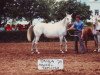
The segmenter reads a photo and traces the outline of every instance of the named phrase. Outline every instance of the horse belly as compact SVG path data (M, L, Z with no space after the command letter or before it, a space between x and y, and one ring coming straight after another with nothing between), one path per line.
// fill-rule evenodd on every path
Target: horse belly
M55 28L55 30L51 29L53 30L48 30L44 31L44 35L49 38L55 38L60 36L64 36L66 34L66 30L62 29L60 29L56 30Z
M44 33L45 37L50 38L55 38L60 36L56 33Z

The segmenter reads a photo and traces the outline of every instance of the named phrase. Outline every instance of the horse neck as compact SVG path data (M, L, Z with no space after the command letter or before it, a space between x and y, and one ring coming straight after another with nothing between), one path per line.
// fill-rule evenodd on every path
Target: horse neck
M67 23L66 25L66 20L65 19L67 18L65 18L63 19L57 23L61 23L59 24L65 27L66 27Z
M64 19L63 19L59 21L54 23L56 25L62 26L65 27L67 26L66 19L65 17Z

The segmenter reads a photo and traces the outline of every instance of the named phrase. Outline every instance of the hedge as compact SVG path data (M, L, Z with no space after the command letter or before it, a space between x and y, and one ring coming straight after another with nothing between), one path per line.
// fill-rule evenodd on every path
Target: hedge
M27 31L2 31L4 32L0 32L0 42L24 42L22 41L26 42L27 41L26 32Z
M0 32L0 42L28 42L27 39L27 31L10 31L6 32L8 31L2 31L4 32ZM40 39L40 41L45 42L55 41L59 41L59 39L58 38L52 39L50 39L43 36L45 35L42 35ZM73 37L68 34L65 36L67 40L73 40L75 38ZM70 34L74 34L74 31L71 30L70 32L69 30Z

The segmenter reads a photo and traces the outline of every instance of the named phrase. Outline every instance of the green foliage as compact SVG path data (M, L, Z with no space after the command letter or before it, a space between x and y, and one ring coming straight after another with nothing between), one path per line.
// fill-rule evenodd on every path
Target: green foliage
M65 1L63 0L59 2L56 2L56 0L1 0L0 3L1 7L0 8L0 15L2 15L6 17L7 16L14 18L18 16L19 17L24 17L31 20L35 18L43 18L47 21L45 22L52 21L50 20L56 21L60 20L65 17L65 13L68 12L66 13L72 14L73 12L73 16L72 16L75 20L75 16L78 14L80 14L82 17L82 19L90 18L89 17L91 13L89 5L88 7L84 2L83 4L79 2L76 1L78 0L71 0Z
M92 26L94 25L90 22L89 22L84 23L88 26Z
M61 1L57 4L61 6L57 7L60 9L57 10L58 14L56 15L61 15L56 17L62 18L61 17L66 15L64 15L67 11L67 13L72 14L74 14L72 16L75 21L75 16L77 15L81 15L81 19L85 19L89 18L89 17L91 14L90 7L88 6L84 3L83 4L79 2L76 1L78 0L70 0L66 1Z

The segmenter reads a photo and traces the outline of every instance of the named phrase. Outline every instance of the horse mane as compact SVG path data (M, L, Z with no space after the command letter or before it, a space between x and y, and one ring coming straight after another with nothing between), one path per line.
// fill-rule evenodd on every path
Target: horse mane
M66 20L64 19L67 17L63 18L63 19L59 21L54 23L55 24L60 23L64 25Z
M61 22L65 27L66 23L65 25L66 21L66 17L64 18L60 21L58 22Z

